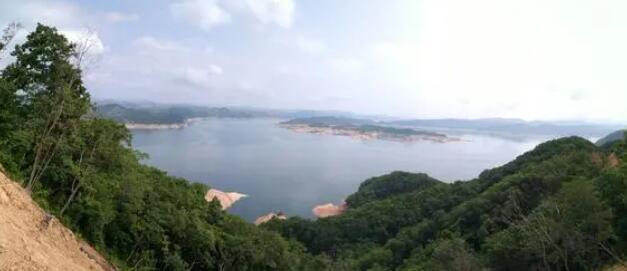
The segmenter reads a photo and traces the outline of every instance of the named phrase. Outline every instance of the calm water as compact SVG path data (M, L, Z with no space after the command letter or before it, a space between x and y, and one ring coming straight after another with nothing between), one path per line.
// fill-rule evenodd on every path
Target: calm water
M359 141L347 137L296 133L276 126L280 120L262 119L210 119L194 123L188 128L177 130L147 131L134 131L134 147L151 155L146 163L167 171L173 175L204 183L224 191L235 191L251 196L236 203L229 211L250 220L272 211L282 211L290 215L310 216L313 205L330 202L339 203L348 195L356 191L360 183L367 178L388 173L395 170L426 173L443 181L465 180L476 177L482 170L503 164L537 145L542 139L519 140L515 141L495 137L476 135L461 135L462 141L447 143L419 142L405 143L376 140L370 141Z

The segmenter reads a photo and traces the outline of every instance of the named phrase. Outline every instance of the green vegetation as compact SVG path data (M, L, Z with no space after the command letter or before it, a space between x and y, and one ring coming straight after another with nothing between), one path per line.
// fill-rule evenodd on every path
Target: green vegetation
M81 82L80 52L53 28L38 24L37 29L12 51L15 61L3 70L0 80L0 162L13 179L21 181L39 204L124 270L486 270L593 270L624 262L627 244L627 144L624 139L599 147L582 138L572 137L549 141L503 166L485 171L476 179L464 182L444 183L423 174L396 172L364 181L357 192L347 198L348 209L341 215L314 221L295 217L283 221L275 220L257 227L222 211L218 203L203 200L208 187L170 176L154 168L139 163L144 155L131 148L131 135L123 125L94 114L89 94ZM0 40L3 49L10 38Z
M21 180L38 203L109 258L111 262L123 269L150 270L301 270L302 246L294 242L288 242L275 233L260 229L238 218L224 213L217 202L208 203L203 199L208 187L168 176L164 172L138 163L143 155L130 148L131 136L128 130L116 122L93 117L89 95L82 83L75 45L71 44L54 28L38 25L36 30L28 36L26 42L16 47L12 54L16 60L4 69L0 81L0 121L0 162L14 180Z
M262 227L282 233L285 237L301 241L310 253L331 257L335 264L349 270L482 270L486 268L497 270L594 270L623 260L627 241L626 226L627 168L621 161L619 166L609 161L617 154L624 156L625 146L619 144L607 149L601 149L584 139L573 137L546 142L504 166L483 172L477 179L465 182L443 183L424 175L397 172L365 181L358 191L347 199L348 208L342 215L313 221L293 218L284 221L274 220Z

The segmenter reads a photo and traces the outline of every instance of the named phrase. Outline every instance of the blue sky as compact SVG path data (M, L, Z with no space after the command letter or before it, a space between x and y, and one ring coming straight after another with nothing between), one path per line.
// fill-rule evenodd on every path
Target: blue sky
M330 109L410 117L512 117L528 119L572 119L615 122L627 121L627 49L627 2L618 0L587 1L579 0L531 0L527 1L499 0L394 0L386 1L364 0L136 0L90 1L52 0L48 1L0 0L0 22L21 21L25 27L17 41L38 22L53 25L74 40L80 40L90 30L93 47L85 73L87 86L96 98L147 100L159 102L278 108Z

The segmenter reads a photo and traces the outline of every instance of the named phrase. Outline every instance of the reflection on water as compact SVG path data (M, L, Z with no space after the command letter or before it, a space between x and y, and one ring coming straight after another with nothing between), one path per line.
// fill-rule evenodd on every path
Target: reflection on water
M428 141L406 143L376 140L370 141L361 141L339 136L295 133L277 126L280 120L264 119L210 119L197 122L187 128L175 130L143 131L134 131L134 147L151 155L146 163L167 171L173 175L204 183L223 191L234 191L250 195L234 205L229 211L251 221L258 216L271 212L282 211L288 215L312 216L311 210L314 205L330 202L338 203L357 189L360 183L369 177L385 174L395 170L426 173L443 181L465 180L476 177L482 170L503 164L530 149L543 140L536 138L528 140L512 140L482 135L461 135L462 142L436 143Z

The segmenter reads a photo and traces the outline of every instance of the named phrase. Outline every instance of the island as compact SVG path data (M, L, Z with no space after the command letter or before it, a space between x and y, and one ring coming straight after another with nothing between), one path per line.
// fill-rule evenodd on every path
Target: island
M429 131L412 129L412 128L397 127L382 125L372 120L337 117L330 116L328 117L321 117L299 118L281 122L280 126L295 132L304 133L325 134L350 137L354 139L365 140L384 140L406 142L410 142L424 140L441 143L459 140L449 137L444 134Z

